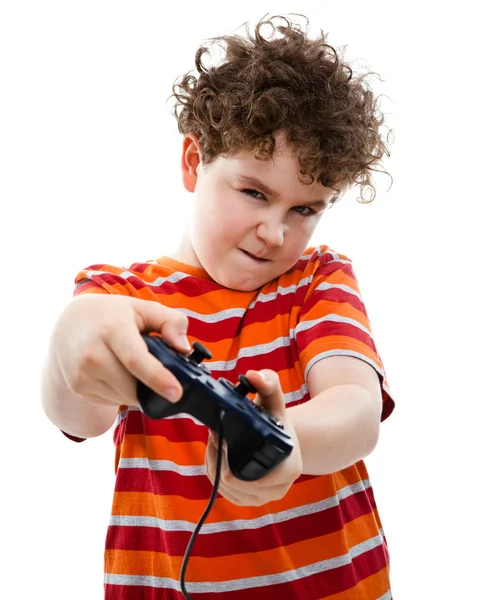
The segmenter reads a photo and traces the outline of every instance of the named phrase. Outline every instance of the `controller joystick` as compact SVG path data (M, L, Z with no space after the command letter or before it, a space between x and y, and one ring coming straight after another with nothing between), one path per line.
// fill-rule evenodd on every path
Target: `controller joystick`
M212 353L204 346L198 342L193 342L193 350L187 357L190 361L198 365L202 363L203 360L212 358Z
M241 396L245 396L249 393L256 393L255 387L253 386L245 375L239 375L239 383L234 387L234 391Z
M140 381L137 382L137 396L140 407L146 416L153 419L159 419L180 413L188 413L217 433L219 420L222 414L223 438L226 443L228 464L233 475L241 480L250 481L259 479L271 471L292 452L294 445L292 440L281 423L263 408L258 406L249 399L246 394L257 392L245 375L239 375L239 382L236 386L221 376L217 381L211 377L210 370L202 361L212 357L211 352L198 342L193 343L193 351L188 355L179 354L171 345L166 343L158 336L142 334L149 351L168 369L172 372L182 385L183 394L180 400L173 403L158 395Z

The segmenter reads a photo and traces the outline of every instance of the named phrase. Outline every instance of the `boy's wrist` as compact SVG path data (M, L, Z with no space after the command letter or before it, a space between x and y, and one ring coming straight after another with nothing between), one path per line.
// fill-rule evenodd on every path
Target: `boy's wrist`
M296 432L301 449L304 475L323 475L339 471L364 458L372 452L378 440L380 421L380 416L376 407L376 401L366 389L354 384L348 384L330 387L305 403L289 408L288 413Z

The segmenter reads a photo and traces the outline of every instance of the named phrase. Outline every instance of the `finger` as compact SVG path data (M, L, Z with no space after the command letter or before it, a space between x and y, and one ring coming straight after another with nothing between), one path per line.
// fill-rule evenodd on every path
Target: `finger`
M106 346L100 344L96 350L90 350L84 355L82 363L82 371L78 377L77 387L82 395L90 394L99 398L112 405L129 404L136 404L136 382L134 378L126 369L113 352Z
M172 308L167 307L157 302L133 298L138 330L144 332L153 331L160 332L163 338L181 352L189 352L191 347L187 338L188 322L188 317L180 311Z
M294 444L293 455L290 461L285 461L262 479L261 485L276 485L288 481L289 477L293 481L302 472L302 463L299 440L285 404L285 398L280 385L280 381L277 372L267 369L259 371L247 371L247 377L254 386L257 391L257 402L283 425L287 434L289 434Z
M263 479L258 482L247 482L240 480L233 475L228 465L226 456L224 453L221 468L221 475L218 490L224 497L236 504L256 506L263 504L262 495L268 495L268 490L264 491L255 488L255 483L263 482ZM218 438L214 435L208 437L208 444L206 454L206 469L207 475L213 485L216 479L216 475L218 444ZM270 487L264 483L262 487ZM278 484L280 487L281 483L279 480Z
M221 466L221 475L218 487L218 493L225 498L234 504L240 506L260 506L263 502L259 495L249 493L248 491L242 491L227 483L228 479L232 483L234 479L227 465ZM213 486L215 485L216 473L216 460L217 450L212 450L208 448L209 452L209 456L207 455L206 463L207 475Z
M213 433L210 429L208 433L208 438L205 458L206 468L207 474L213 484L215 480L216 474L218 450L218 443L219 439L217 435ZM221 471L222 471L228 468L226 454L223 450L223 453L221 463Z
M237 506L260 506L266 503L267 501L257 496L241 493L233 493L233 491L220 484L219 488L219 492L225 499L229 501L233 504Z
M246 373L247 378L254 386L257 392L256 402L277 418L283 419L285 416L285 399L281 389L278 374L274 371L268 369L264 369L260 371L251 370Z
M105 341L115 355L126 370L137 379L141 381L156 393L170 401L174 402L180 399L182 395L182 386L173 374L163 366L161 362L150 353L145 342L135 326L128 331L121 328L112 331ZM132 387L133 396L135 399L135 382Z

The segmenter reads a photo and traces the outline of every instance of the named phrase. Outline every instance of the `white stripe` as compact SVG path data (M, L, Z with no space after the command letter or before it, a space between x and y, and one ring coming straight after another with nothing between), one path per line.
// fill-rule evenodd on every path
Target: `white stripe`
M328 255L332 257L332 260L326 261L326 264L334 263L335 262L339 262L343 264L352 264L351 260L343 258L336 252L329 249L323 251L317 247L316 247L315 251L309 254L302 255L299 260L306 260L308 261L313 258L317 255L318 258Z
M290 346L290 341L289 337L279 337L270 342L263 344L259 344L242 348L238 352L237 356L231 361L212 361L214 362L206 361L205 363L209 368L210 370L227 371L232 370L236 367L238 360L244 357L251 357L271 352L278 348L283 347Z
M187 274L180 272L173 273L167 277L160 277L152 282L142 280L137 273L134 273L127 270L120 273L114 273L102 270L86 270L86 278L92 280L93 276L100 276L107 275L120 277L126 280L132 277L137 279L149 287L156 287L161 285L166 282L176 283L189 276ZM82 280L76 284L75 289L85 283L86 279Z
M304 374L305 379L307 382L307 376L310 369L315 364L321 360L327 357L332 356L349 356L358 358L362 360L370 365L384 378L384 373L377 363L365 355L359 352L346 349L344 350L332 350L320 353L313 357L313 358L307 365Z
M273 292L265 293L260 293L252 302L249 306L249 309L252 309L259 302L263 303L275 300L279 296L284 296L288 294L295 293L299 287L303 287L309 284L313 280L309 276L300 280L298 284L292 284L286 287L278 286L277 290Z
M159 277L152 282L140 280L149 286L153 287L157 287L162 285L165 283L177 283L182 280L190 276L183 272L175 272L166 277ZM135 275L132 273L128 273L128 275Z
M338 490L336 494L320 501L275 513L268 514L252 519L243 519L203 524L199 535L219 533L234 531L256 530L267 526L285 522L303 516L321 513L338 505L341 501L370 487L370 480L363 480ZM145 516L119 515L112 515L109 525L126 526L139 526L156 527L164 531L194 531L196 524L183 520L168 520Z
M286 287L278 286L276 291L265 294L262 293L257 296L254 301L250 304L249 309L252 309L259 302L268 302L274 300L279 296L283 296L287 294L294 293L301 287L305 287L311 283L313 279L313 275L308 277L302 278L297 285L293 284ZM333 288L338 288L354 295L361 299L361 297L354 289L342 284L331 284L323 282L315 289L322 290ZM352 264L350 260L340 259L336 253L327 251L324 253L320 252L317 253L319 257L325 254L329 254L335 259L326 263L327 264L335 262L340 262L343 264ZM310 255L302 256L300 260L308 260L313 257L313 254Z
M229 309L209 314L198 313L194 311L187 309L182 308L178 310L189 317L193 318L202 322L209 323L215 323L227 320L231 318L239 318L243 317L246 312L247 308L239 308Z
M304 383L300 388L299 390L294 391L285 393L284 395L285 403L286 405L292 402L300 400L307 394L308 394L308 389L307 387Z
M354 289L346 285L342 284L334 284L323 282L317 286L315 290L323 291L331 289L339 289L355 296L361 300L361 295Z
M205 465L178 465L172 461L143 458L121 458L118 464L118 467L128 469L137 468L148 469L152 471L167 471L176 473L187 476L198 476L206 474Z
M346 323L355 327L361 330L372 338L370 330L354 319L331 313L327 315L316 319L304 321L299 322L299 323L295 329L296 334L309 329L323 322L328 321L340 323Z

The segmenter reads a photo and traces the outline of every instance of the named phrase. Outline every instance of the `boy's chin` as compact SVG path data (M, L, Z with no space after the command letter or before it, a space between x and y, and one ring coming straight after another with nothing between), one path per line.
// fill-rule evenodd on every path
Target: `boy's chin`
M214 276L210 274L210 275L216 283L228 289L244 292L249 292L257 290L277 278L279 276L267 276L269 277L239 274L239 275L219 273Z

